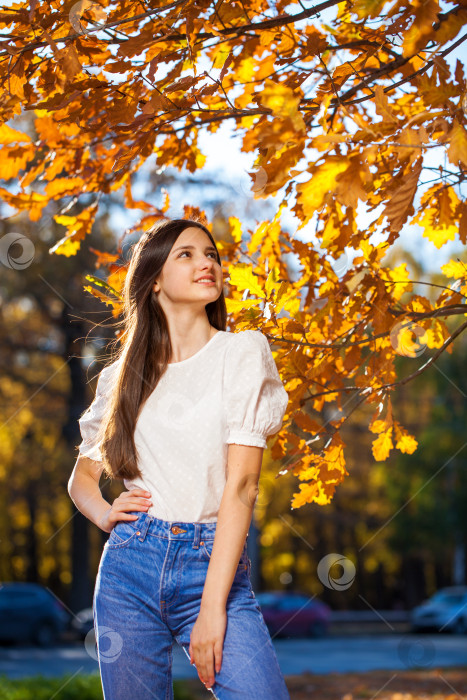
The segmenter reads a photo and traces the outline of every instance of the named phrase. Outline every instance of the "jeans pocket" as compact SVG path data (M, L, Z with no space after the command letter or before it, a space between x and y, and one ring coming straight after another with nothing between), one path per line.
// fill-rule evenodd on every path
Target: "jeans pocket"
M209 562L211 557L214 542L213 538L212 540L206 540L201 544L200 549L203 555L203 558ZM241 554L237 570L237 574L239 572L247 571L249 568L249 559L247 555L246 545Z
M107 547L111 549L120 548L128 546L138 533L138 530L126 521L118 521L112 529L106 544Z

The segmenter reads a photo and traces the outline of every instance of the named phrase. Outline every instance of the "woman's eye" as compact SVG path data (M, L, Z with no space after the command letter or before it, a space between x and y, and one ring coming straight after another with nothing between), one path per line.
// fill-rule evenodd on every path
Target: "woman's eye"
M182 257L181 256L186 254L190 255L190 252L188 251L182 251L179 255L178 257ZM216 261L217 261L217 256L215 252L211 252L207 254L213 256Z

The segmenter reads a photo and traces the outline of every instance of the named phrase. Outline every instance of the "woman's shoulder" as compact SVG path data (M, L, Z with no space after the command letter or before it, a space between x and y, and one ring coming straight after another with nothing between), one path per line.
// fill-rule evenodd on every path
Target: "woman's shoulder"
M103 366L103 367L98 374L98 381L99 389L101 389L109 384L109 383L115 376L119 366L120 366L121 360L122 359L118 358L117 359Z
M248 348L259 347L265 348L269 343L267 337L258 329L244 329L239 331L226 333L226 335L230 336L229 341L231 345L239 348L242 347Z

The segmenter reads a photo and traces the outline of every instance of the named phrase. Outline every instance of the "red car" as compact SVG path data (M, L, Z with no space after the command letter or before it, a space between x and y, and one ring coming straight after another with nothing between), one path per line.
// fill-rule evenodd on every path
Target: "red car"
M284 636L322 636L327 635L331 610L328 605L307 594L287 591L268 591L255 594L271 636L279 637Z

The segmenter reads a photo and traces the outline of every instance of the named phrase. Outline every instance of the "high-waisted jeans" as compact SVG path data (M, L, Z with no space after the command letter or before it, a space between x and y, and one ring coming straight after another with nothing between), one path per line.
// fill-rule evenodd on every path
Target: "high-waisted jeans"
M163 521L140 511L131 511L139 518L132 521L120 521L113 528L104 546L96 580L93 603L94 624L104 700L173 700L172 671L172 645L174 639L181 645L189 659L190 634L198 616L217 523L191 523ZM245 544L226 604L227 622L223 646L221 668L210 691L220 700L290 700L271 639L250 582L251 564Z

